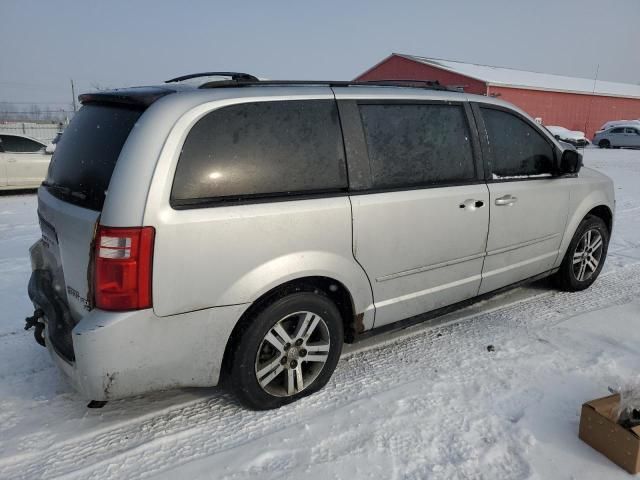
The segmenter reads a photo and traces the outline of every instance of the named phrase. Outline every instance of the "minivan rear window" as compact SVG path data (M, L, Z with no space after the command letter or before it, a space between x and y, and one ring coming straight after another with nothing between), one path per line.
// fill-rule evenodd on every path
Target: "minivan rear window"
M294 100L247 103L229 106L208 113L193 126L184 143L175 174L170 203L177 207L197 206L211 202L234 202L266 197L278 197L344 190L348 187L344 150L336 103L332 100Z
M52 194L62 199L86 208L101 211L103 206L107 190L117 161L124 144L135 124L142 114L142 110L110 105L89 104L82 107L65 130L58 143L44 184Z

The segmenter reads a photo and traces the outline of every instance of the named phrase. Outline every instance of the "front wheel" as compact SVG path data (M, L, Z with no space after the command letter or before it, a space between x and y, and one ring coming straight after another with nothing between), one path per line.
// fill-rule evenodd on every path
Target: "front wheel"
M260 410L276 408L318 391L328 382L338 362L343 347L343 330L341 316L335 304L322 293L299 292L279 298L249 319L246 330L237 343L230 368L231 384L239 400L249 408Z
M596 280L603 267L607 252L610 234L608 228L602 219L589 214L580 224L569 246L559 270L556 275L560 288L567 291L577 291L586 289Z
M611 144L609 140L603 139L604 140L600 140L598 144L599 148L604 148L606 149L611 148Z

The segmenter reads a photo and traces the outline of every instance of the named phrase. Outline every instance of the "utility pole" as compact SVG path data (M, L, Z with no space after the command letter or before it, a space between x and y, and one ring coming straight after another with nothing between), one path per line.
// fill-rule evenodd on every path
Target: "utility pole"
M76 112L77 110L76 100L75 89L73 79L70 79L72 95L73 105L73 111Z
M598 77L599 71L599 63L598 63L594 78L594 80L592 94L589 104L586 120L585 118L585 125L584 130L585 136L588 136L589 134L587 130L589 124L591 109L592 109L593 99L595 95L596 85Z

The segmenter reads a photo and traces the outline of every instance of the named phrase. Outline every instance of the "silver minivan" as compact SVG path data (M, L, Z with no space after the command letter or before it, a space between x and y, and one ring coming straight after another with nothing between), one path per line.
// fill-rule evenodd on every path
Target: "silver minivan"
M173 387L214 386L224 379L246 406L257 409L275 408L317 391L328 382L337 364L344 343L427 319L521 282L554 274L561 289L575 291L589 287L603 268L613 221L614 193L611 179L582 166L581 155L560 143L522 111L498 99L451 91L438 87L382 83L261 81L247 74L228 74L227 79L188 85L182 80L198 81L199 75L181 77L161 86L108 91L80 96L83 105L59 142L46 180L38 191L38 215L43 237L31 247L32 272L28 292L36 311L26 322L63 372L87 399L100 402Z

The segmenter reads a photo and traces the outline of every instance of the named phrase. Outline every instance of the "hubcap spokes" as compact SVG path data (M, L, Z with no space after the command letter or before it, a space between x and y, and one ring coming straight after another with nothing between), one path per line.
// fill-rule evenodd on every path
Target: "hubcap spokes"
M261 388L271 395L278 396L290 396L298 393L311 385L321 372L328 358L330 347L330 340L328 327L323 319L315 313L304 311L291 314L278 321L265 336L259 347L255 364L256 377Z
M597 270L601 260L603 249L603 240L600 232L596 229L591 229L584 233L577 245L573 255L573 270L575 277L578 281L585 281L591 278Z

